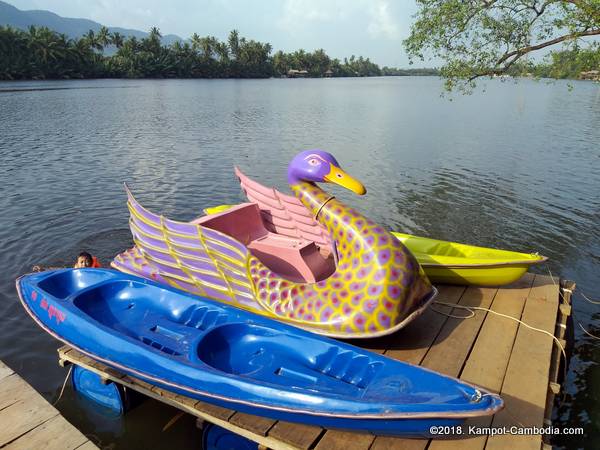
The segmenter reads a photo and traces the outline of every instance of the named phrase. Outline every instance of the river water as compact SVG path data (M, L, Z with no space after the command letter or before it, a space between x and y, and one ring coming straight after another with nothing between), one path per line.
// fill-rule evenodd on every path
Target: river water
M486 91L465 97L441 98L442 84L437 78L392 78L295 80L97 80L0 83L0 268L0 357L52 402L57 398L66 372L57 366L56 342L37 327L19 306L13 280L35 264L70 265L80 250L92 250L106 265L111 257L131 244L123 182L127 182L144 206L173 218L192 219L209 205L242 201L241 193L232 170L236 164L263 183L285 189L286 166L297 150L320 147L333 153L344 168L367 185L368 195L361 199L334 188L335 194L386 226L396 230L479 245L542 253L550 257L549 264L537 270L577 281L578 291L599 300L600 256L600 84L588 82L488 82ZM177 412L155 402L147 402L121 419L88 404L67 388L57 408L85 433L108 448L198 448L199 434L190 418L181 419L165 431L161 429ZM556 439L557 445L600 449L600 348L578 325L600 336L600 307L574 295L575 348L566 384L567 395L557 414L558 424L585 427L585 436Z

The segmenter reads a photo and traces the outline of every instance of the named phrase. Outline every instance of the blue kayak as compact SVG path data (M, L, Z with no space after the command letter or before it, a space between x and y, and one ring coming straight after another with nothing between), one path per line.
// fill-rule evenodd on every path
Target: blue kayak
M175 392L224 407L271 418L335 428L358 430L378 434L428 436L430 426L456 426L467 418L493 414L504 406L500 397L453 378L395 360L233 307L193 295L141 278L110 270L98 269L65 269L22 276L16 282L22 304L34 320L51 335L90 357L131 375Z

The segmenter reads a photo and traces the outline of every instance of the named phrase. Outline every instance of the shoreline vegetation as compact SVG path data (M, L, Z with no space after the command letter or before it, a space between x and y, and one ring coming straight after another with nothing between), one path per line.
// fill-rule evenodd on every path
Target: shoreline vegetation
M177 41L169 45L163 45L159 28L153 27L146 38L127 37L117 32L112 33L104 26L96 33L91 30L79 38L71 39L46 27L31 26L27 31L0 25L0 80L88 79L93 78L197 78L344 77L398 76L441 76L437 68L400 69L385 66L380 67L368 58L351 56L342 60L329 57L322 48L309 53L303 50L287 53L279 51L272 54L272 45L240 37L237 30L231 31L225 43L212 36L202 37L195 33L188 41ZM552 52L541 62L518 62L506 74L515 77L600 80L600 43L583 49L578 47Z
M415 69L403 70L385 67L381 68L367 58L351 56L342 60L331 58L321 49L310 52L300 50L289 53L278 51L273 54L271 44L245 39L234 29L225 43L212 36L202 37L195 33L188 41L177 41L167 46L162 44L160 31L154 26L146 38L126 37L117 32L111 34L105 26L96 33L91 30L80 38L71 39L48 28L31 26L27 31L6 26L0 26L0 80L112 78L258 78L281 77L354 77L416 75L438 75L437 69Z

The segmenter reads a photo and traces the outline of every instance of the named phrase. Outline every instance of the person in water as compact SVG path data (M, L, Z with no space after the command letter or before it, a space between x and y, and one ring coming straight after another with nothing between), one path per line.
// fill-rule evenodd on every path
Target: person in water
M97 258L93 256L89 253L84 251L79 254L75 263L74 268L97 268L101 267L101 266Z
M97 258L89 253L84 251L78 255L75 263L73 268L98 268L102 267ZM33 272L40 272L50 270L64 269L64 267L55 267L47 266L35 265L31 268Z

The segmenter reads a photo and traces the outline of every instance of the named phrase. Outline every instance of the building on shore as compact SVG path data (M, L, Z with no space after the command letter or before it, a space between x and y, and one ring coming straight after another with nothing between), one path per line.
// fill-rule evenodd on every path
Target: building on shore
M600 70L591 70L589 71L581 72L579 78L583 80L587 80L600 81Z
M308 71L304 70L300 70L290 69L287 73L287 77L290 78L303 78L308 76Z
M333 71L330 69L328 69L324 74L325 77L327 78L331 78L333 75Z

